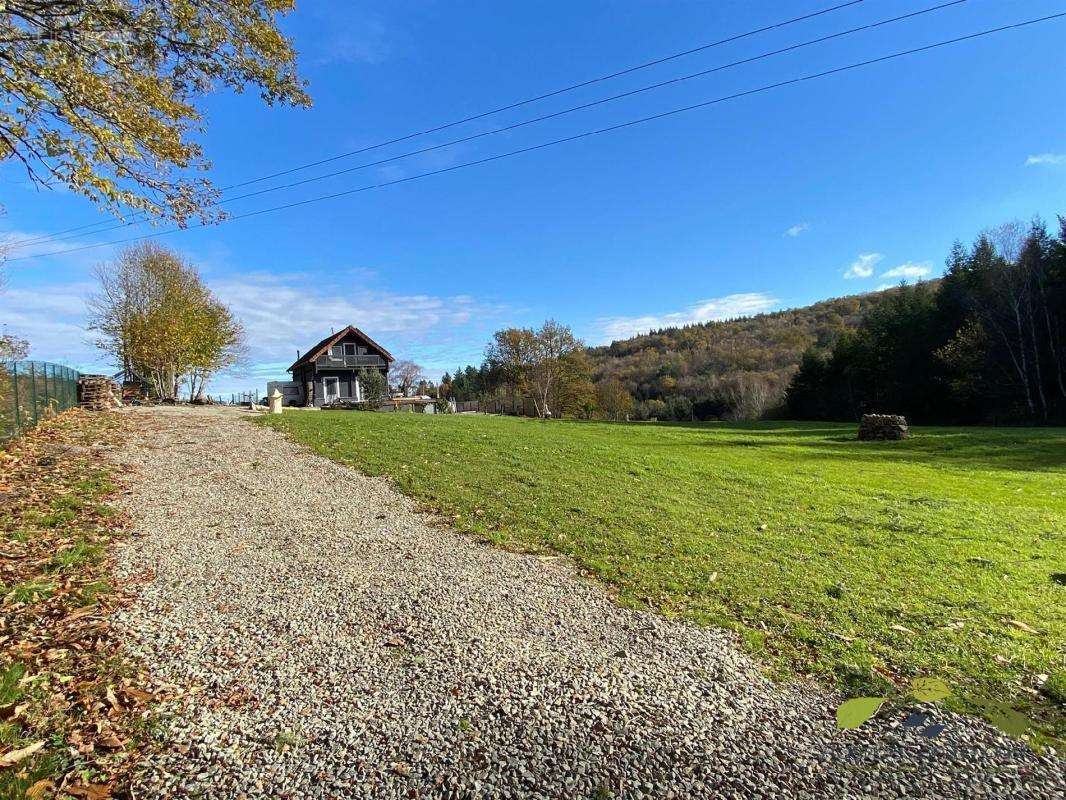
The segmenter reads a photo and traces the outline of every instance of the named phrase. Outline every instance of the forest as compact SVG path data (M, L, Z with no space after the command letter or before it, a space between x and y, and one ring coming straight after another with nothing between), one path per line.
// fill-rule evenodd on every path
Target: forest
M906 414L913 422L955 424L1045 424L1066 421L1066 218L1060 217L1054 235L1042 221L1008 223L981 233L969 248L958 241L947 256L945 275L937 280L819 302L810 306L743 318L659 330L586 350L587 359L571 359L570 379L561 381L555 409L564 415L618 419L698 420L780 418L850 421L869 411ZM491 346L481 366L467 366L443 377L441 391L459 401L516 392L512 369L506 369Z

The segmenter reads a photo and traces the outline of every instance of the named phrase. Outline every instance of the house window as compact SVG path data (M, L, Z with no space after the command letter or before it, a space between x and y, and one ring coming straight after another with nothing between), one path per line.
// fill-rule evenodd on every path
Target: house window
M343 343L343 352L344 356L355 356L357 352L356 343Z
M331 348L330 354L332 359L340 359L342 355L342 350L340 345L336 345Z

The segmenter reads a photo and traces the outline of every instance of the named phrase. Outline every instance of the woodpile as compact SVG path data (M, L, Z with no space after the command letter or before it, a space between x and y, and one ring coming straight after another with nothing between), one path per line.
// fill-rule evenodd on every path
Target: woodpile
M94 411L102 411L122 406L122 391L116 383L105 375L82 375L78 382L78 397L81 408Z
M147 402L149 398L149 394L147 384L138 380L127 380L122 383L121 390L121 396L123 403L136 405Z
M900 415L876 414L864 414L861 419L858 435L859 440L899 440L907 438L909 434L908 424L905 417Z

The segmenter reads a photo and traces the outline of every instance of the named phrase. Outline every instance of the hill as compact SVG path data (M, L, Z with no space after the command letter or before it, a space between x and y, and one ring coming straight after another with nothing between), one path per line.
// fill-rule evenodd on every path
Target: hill
M782 404L785 392L806 350L813 347L829 351L844 332L856 329L867 313L887 296L900 290L893 289L826 300L808 306L732 320L711 322L659 330L588 350L596 381L617 378L636 400L636 417L643 418L675 419L710 418L755 419L771 413Z

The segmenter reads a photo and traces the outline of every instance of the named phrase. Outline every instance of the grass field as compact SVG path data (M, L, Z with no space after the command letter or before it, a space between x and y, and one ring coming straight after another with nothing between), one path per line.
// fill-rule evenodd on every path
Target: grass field
M614 424L473 416L441 416L324 412L292 413L263 419L322 454L373 475L390 475L404 492L454 519L454 525L508 547L563 552L616 590L620 602L734 628L763 662L781 674L797 671L831 678L850 693L881 691L917 675L941 678L954 687L957 708L979 698L1007 699L1061 737L1066 676L1063 670L1066 593L1066 430L920 428L905 442L869 443L855 441L855 426L813 423Z

